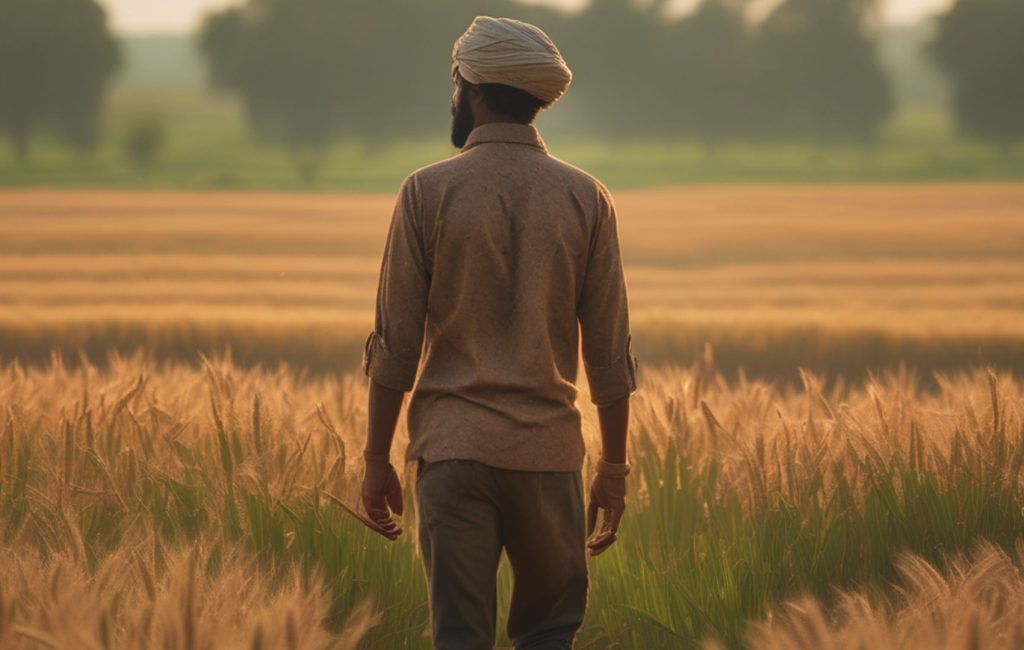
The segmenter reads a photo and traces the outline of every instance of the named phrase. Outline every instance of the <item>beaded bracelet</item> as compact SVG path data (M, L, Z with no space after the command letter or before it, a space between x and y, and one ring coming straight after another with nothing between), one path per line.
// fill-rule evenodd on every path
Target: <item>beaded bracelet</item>
M600 475L610 478L623 478L629 474L632 466L628 463L611 463L599 457L596 466L596 472Z

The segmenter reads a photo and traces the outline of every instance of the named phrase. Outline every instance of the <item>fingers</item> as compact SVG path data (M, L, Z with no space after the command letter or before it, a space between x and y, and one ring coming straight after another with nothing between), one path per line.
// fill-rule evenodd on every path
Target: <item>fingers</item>
M615 542L617 538L616 533L610 530L608 530L601 533L587 544L591 556L595 556L599 555Z
M591 540L587 544L591 556L596 556L603 552L616 541L617 537L616 531L612 529L612 525L611 510L604 509L603 523L600 533Z
M600 552L614 541L618 527L625 505L625 487L623 479L609 479L598 474L591 483L590 500L587 515L587 537L594 533L599 508L604 511L603 524L601 528L601 533L588 544L592 549L596 548Z
M393 512L401 517L404 508L403 501L402 487L396 471L392 466L391 466L388 479L388 490L386 494L388 504Z
M625 502L620 502L609 508L601 508L604 514L601 532L587 543L588 548L591 556L596 556L603 552L617 540L617 532L625 507ZM597 505L593 500L590 505L596 515ZM588 522L588 538L593 529L593 525Z
M364 509L369 518L364 520L368 527L393 541L403 531L392 518L392 513L401 516L404 510L402 487L395 468L389 464L385 465L367 466L362 489L362 500Z
M588 506L587 515L587 530L586 534L588 538L593 532L596 525L598 510L598 505L592 497Z
M369 516L372 529L389 539L394 540L401 534L402 530L394 520L392 520L386 504L386 497L381 495L363 495L363 502L364 508Z
M375 521L371 521L369 527L376 532L392 541L394 541L402 532L400 528L397 528L397 525L392 521L390 527L385 527L379 524Z
M617 532L620 520L624 512L625 507L625 503L620 503L613 508L607 511L606 518L610 517L610 522L608 525L610 529L613 533Z
M371 526L371 529L390 540L390 541L394 541L400 535L401 531L400 529L396 531L383 528L379 526Z

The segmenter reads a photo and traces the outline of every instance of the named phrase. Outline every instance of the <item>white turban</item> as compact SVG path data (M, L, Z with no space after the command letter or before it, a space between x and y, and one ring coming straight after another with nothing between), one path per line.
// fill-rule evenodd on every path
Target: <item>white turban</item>
M452 76L457 66L460 75L472 83L499 83L521 89L540 99L549 105L561 97L570 84L572 74L554 43L543 31L534 25L513 19L477 16L466 31L455 41L452 53Z

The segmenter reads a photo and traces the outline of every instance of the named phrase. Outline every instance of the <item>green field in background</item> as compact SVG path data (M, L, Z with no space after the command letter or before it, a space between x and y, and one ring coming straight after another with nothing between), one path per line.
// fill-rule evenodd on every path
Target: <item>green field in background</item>
M210 189L256 188L339 191L392 191L412 169L457 153L448 141L448 123L439 119L436 137L394 142L340 142L331 148L320 176L312 186L303 183L287 150L279 145L254 140L247 129L242 108L236 100L191 88L176 90L129 87L116 90L111 96L101 147L90 155L75 154L44 136L35 139L28 163L16 164L10 142L0 138L0 186L91 186L137 188ZM611 140L598 133L593 139L559 138L556 128L546 129L544 113L537 123L553 155L589 170L613 188L646 187L699 183L754 182L1005 180L1024 179L1024 144L1005 149L953 137L949 116L939 108L904 109L893 118L877 144L754 143L725 145L712 150L682 138ZM163 151L151 169L143 172L130 163L123 152L124 138L131 125L147 114L158 114L165 136Z

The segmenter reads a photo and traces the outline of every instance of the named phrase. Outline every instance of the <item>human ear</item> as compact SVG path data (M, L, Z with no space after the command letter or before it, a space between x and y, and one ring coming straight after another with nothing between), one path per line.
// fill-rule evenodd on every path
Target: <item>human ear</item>
M469 92L469 101L475 108L483 108L485 107L483 91L476 85L471 85L467 87L463 86L462 92Z

